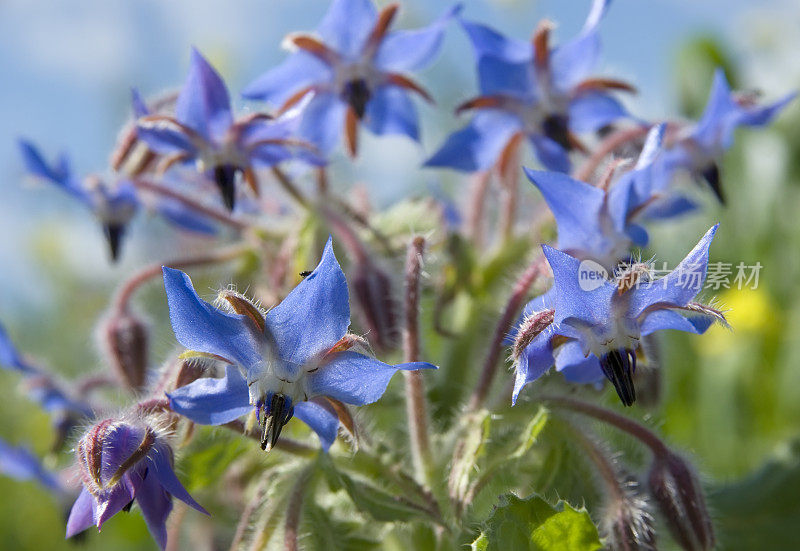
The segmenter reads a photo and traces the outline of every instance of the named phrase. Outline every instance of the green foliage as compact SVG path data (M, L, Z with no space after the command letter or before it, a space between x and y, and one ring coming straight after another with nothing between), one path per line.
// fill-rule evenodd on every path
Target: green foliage
M499 503L487 521L480 535L472 544L473 551L504 551L508 550L553 551L593 551L603 548L598 532L585 509L575 509L563 500L553 506L536 494L523 500L512 494L507 494L500 497Z

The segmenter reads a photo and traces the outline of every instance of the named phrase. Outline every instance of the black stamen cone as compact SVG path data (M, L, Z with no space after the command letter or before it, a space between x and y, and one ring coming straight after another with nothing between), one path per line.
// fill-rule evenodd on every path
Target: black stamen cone
M620 399L625 406L631 406L636 400L635 390L633 380L633 374L636 368L636 356L634 351L629 349L621 349L612 351L600 357L600 365L604 374L613 384Z
M262 432L261 443L262 450L269 451L275 446L277 442L283 427L293 416L293 407L291 407L291 400L287 400L284 394L276 393L272 395L267 411L261 419Z
M235 177L237 169L234 165L218 165L213 169L214 179L220 191L224 203L228 210L232 211L235 204Z
M122 511L129 513L134 503L134 502L133 498L129 503L122 508Z
M110 250L110 254L112 262L116 262L119 257L120 247L125 228L123 224L104 224L104 232L108 242Z
M545 118L542 124L543 131L546 136L560 145L568 151L572 149L569 139L568 120L567 116L558 114L553 114Z
M702 171L703 179L707 182L721 204L725 204L725 200L722 192L720 174L718 164L713 163Z
M365 113L366 105L370 98L371 94L366 82L364 79L355 79L346 83L342 92L343 100L352 107L359 119L362 119Z

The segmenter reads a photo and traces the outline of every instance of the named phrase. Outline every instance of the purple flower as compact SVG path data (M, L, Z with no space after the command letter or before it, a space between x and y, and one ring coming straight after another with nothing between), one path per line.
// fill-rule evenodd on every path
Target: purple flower
M291 139L299 122L297 112L291 111L274 121L266 114L257 113L234 120L228 91L221 77L197 50L192 49L190 70L177 99L174 116L163 114L150 114L140 117L138 124L138 136L154 151L166 157L161 165L162 171L177 163L195 163L199 172L206 174L216 182L226 206L230 209L234 207L236 175L240 173L255 195L259 192L254 166L268 167L292 158L298 158L313 164L324 164L323 160L313 153L308 145ZM139 112L145 107L139 104Z
M139 505L151 534L162 549L167 545L166 520L171 510L173 496L201 512L208 514L188 493L176 476L173 469L173 452L162 433L151 425L146 419L120 420L106 419L90 429L79 441L76 452L83 488L72 508L67 524L66 536L70 537L84 530L93 524L100 529L107 520L122 510L129 510L134 501Z
M718 165L724 152L732 146L735 130L740 126L760 127L769 123L796 96L794 92L771 104L761 106L756 104L753 96L737 95L731 91L722 69L717 69L715 73L709 99L703 115L697 123L685 129L677 136L672 147L666 152L661 161L664 169L664 177L668 179L678 170L685 170L697 180L705 180L720 201L724 201Z
M418 117L408 92L416 93L431 102L429 94L405 74L410 71L419 70L432 62L440 47L446 23L461 7L453 7L432 24L422 29L390 32L389 28L398 10L398 4L389 4L378 14L371 0L333 0L315 35L294 34L287 37L287 43L297 50L282 64L258 78L243 90L244 97L267 101L281 106L281 111L293 105L312 91L314 96L303 111L300 135L328 153L338 142L343 128L351 155L355 155L357 144L357 128L360 121L375 135L400 134L419 140Z
M58 186L86 205L100 221L109 244L112 261L117 261L120 249L120 245L128 223L136 213L138 206L135 190L128 180L120 180L113 186L96 176L90 176L81 180L73 174L67 156L62 154L53 165L49 165L35 146L26 140L20 140L19 143L26 169L33 175L46 180Z
M715 321L726 322L721 311L694 301L704 284L708 261L708 249L718 227L713 226L675 269L663 278L650 280L646 265L634 264L611 280L604 278L603 270L597 264L585 262L543 244L544 253L553 271L554 283L550 290L527 305L522 320L516 329L514 352L516 376L513 398L515 402L522 388L542 375L554 364L570 382L598 382L605 376L612 382L623 404L630 405L635 401L633 377L636 366L636 351L642 337L663 329L674 329L701 334Z
M22 447L15 447L0 439L0 473L18 480L35 480L49 491L60 494L65 491L63 486L56 476L45 468L39 459L26 448Z
M479 110L468 125L450 136L442 147L427 161L426 166L448 167L464 171L478 171L490 169L509 147L515 147L519 139L527 137L541 163L549 170L569 172L568 152L573 149L584 149L574 133L597 130L627 115L626 111L609 92L615 90L634 91L626 82L603 78L590 78L599 58L600 48L598 25L611 0L595 0L582 32L574 39L553 49L549 44L550 23L546 21L541 24L531 43L508 38L487 26L462 19L462 25L471 40L476 54L480 95L462 104L456 111Z
M214 307L199 298L187 275L177 270L163 267L164 278L173 329L179 342L197 353L223 360L229 364L224 379L200 379L169 394L170 404L173 410L201 424L223 424L248 413L255 407L262 430L262 448L269 449L276 443L282 427L295 415L317 433L324 448L328 449L335 439L339 422L335 407L338 402L355 405L374 403L382 396L392 376L399 370L416 370L436 367L424 362L387 365L358 351L366 346L364 339L348 333L350 322L349 294L345 277L336 259L329 239L319 265L278 305L265 314L252 303L237 293L226 291L221 293L218 302L225 310Z

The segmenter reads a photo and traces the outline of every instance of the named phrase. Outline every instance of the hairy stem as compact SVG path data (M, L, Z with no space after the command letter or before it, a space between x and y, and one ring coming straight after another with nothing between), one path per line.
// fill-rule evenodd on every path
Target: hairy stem
M285 522L284 539L284 551L298 551L298 531L303 502L312 473L311 467L303 470L292 488L287 507Z
M311 208L310 202L295 184L289 176L279 168L276 166L271 169L273 174L284 189L299 205L307 209Z
M153 264L142 269L127 280L119 290L114 301L114 306L118 312L124 312L132 296L139 287L152 279L161 275L163 266L181 269L197 266L227 262L236 259L250 249L248 245L237 244L203 254L170 260Z
M485 207L490 180L490 171L484 171L476 174L471 188L469 202L466 232L467 236L474 244L478 248L482 246L484 241L483 228L485 212Z
M592 417L631 435L650 448L655 456L670 454L669 450L662 440L650 429L639 423L608 409L573 398L565 396L557 396L545 395L539 396L540 400L550 405Z
M497 370L503 346L503 342L512 324L518 315L523 305L531 286L542 272L545 264L544 257L539 256L529 265L516 282L513 288L512 293L497 325L486 357L483 366L480 377L470 399L468 409L470 411L475 411L481 407L487 397Z
M433 467L429 438L427 405L422 374L418 371L404 371L406 399L406 408L413 460L418 477L430 486ZM420 278L425 242L424 237L418 236L409 244L406 262L405 283L405 321L403 331L403 350L405 362L416 362L420 360L419 312Z

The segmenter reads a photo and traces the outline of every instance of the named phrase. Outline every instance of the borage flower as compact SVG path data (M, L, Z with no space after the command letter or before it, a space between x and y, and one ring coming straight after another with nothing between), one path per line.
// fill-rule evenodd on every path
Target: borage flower
M475 22L461 21L476 52L480 96L463 103L456 111L479 110L465 129L453 133L441 148L426 162L426 166L452 168L465 171L487 170L504 157L504 152L526 138L530 141L539 160L549 171L570 172L568 152L574 149L586 150L575 135L579 132L594 131L628 115L610 92L615 90L634 91L633 87L622 81L604 78L590 78L601 53L597 27L611 0L595 0L583 29L576 38L556 48L550 48L549 38L552 25L546 21L541 23L530 43L505 37L491 28Z
M64 487L55 474L46 469L38 458L25 447L15 447L0 439L0 473L18 480L34 480L40 484L49 491L60 495L65 492Z
M283 426L294 416L305 422L317 433L324 448L328 449L336 438L339 421L337 412L345 409L339 404L364 405L374 402L382 396L391 378L397 371L436 368L429 363L421 362L388 365L360 352L366 345L364 339L349 333L350 313L347 283L335 256L329 239L319 264L282 302L264 315L259 308L239 294L229 291L220 292L218 303L226 309L218 309L199 298L187 274L165 267L163 271L172 324L177 340L186 347L203 355L210 355L228 363L225 377L220 379L200 379L167 395L173 410L201 424L220 424L229 422L255 409L261 428L261 446L268 450L275 445Z
M602 180L595 186L572 178L562 173L524 169L529 180L539 189L553 214L558 228L557 248L579 259L596 261L609 271L613 271L619 261L629 261L631 246L646 247L649 238L646 229L641 225L644 220L676 216L695 207L687 198L659 189L655 162L660 156L665 127L662 123L651 129L636 164L629 170L630 161L622 160L612 162Z
M55 184L72 195L88 207L101 223L109 245L112 260L116 261L118 257L122 238L126 230L127 225L136 213L138 206L135 190L131 183L124 179L112 185L95 175L90 175L82 180L73 175L68 157L62 154L52 166L47 163L39 151L31 142L20 140L19 144L26 168L31 174Z
M423 68L432 62L440 47L446 23L461 8L453 7L428 27L411 31L388 31L398 10L398 4L389 4L378 14L371 0L333 0L315 35L293 34L287 37L286 44L297 50L283 64L259 77L242 91L245 97L275 103L282 112L313 91L313 97L303 113L300 134L326 152L331 151L338 142L343 128L350 154L356 155L358 123L362 122L375 135L400 134L419 140L418 115L408 92L414 92L430 102L431 96L405 73Z
M709 99L702 117L696 124L687 127L678 133L669 149L663 157L662 162L664 169L663 178L670 179L676 170L685 170L697 181L706 181L720 202L724 202L719 170L719 163L725 151L733 145L734 133L739 126L759 127L768 124L797 94L794 92L773 103L761 106L756 103L756 97L752 94L736 94L731 91L723 70L718 68L715 72Z
M163 171L178 163L195 163L198 171L215 181L227 207L232 210L235 203L237 174L241 173L242 177L254 194L258 195L259 189L254 167L270 167L289 159L296 158L315 165L324 164L324 160L315 154L309 145L292 139L299 121L297 111L291 111L276 120L263 113L256 113L234 120L228 91L221 77L197 50L192 49L190 70L176 102L174 116L165 114L151 114L141 117L138 122L138 135L151 149L165 157L159 168Z
M624 405L629 406L636 400L633 379L636 366L636 354L641 338L658 330L673 329L702 334L714 321L726 322L722 312L712 307L693 301L704 285L708 261L708 250L717 228L713 226L675 269L663 278L650 281L647 265L634 264L611 280L602 277L602 271L563 252L543 245L543 251L554 273L553 288L527 305L524 317L516 329L513 357L515 361L516 377L513 398L514 403L522 388L542 375L553 365L571 382L596 382L605 377L611 381Z
M177 498L199 511L208 514L189 494L175 475L173 468L173 453L165 433L157 428L152 420L145 417L133 419L106 419L91 428L79 441L76 452L83 488L72 508L67 524L66 536L70 537L84 530L93 524L100 530L106 521L122 510L129 511L135 500L139 506L152 535L161 548L165 548L167 539L166 520L172 508L172 496Z

